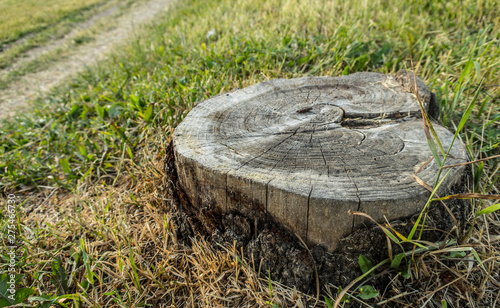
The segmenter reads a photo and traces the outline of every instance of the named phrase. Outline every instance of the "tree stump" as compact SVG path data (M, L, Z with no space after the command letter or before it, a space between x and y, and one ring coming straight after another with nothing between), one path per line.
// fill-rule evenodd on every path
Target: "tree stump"
M341 237L351 233L363 223L364 219L358 216L349 215L349 211L363 211L378 221L391 220L406 217L421 211L431 193L416 181L415 174L432 187L439 170L426 141L419 105L412 86L416 78L418 93L425 109L430 105L432 94L421 80L404 72L400 72L395 76L376 73L360 73L339 77L309 77L294 79L277 79L213 97L197 104L173 133L175 161L180 183L192 204L199 209L214 208L224 213L234 211L250 216L265 213L312 245L319 244L331 251L336 248ZM464 146L456 140L446 164L462 163L468 159ZM453 169L442 185L441 194L461 180L464 166ZM438 124L433 124L446 150L454 135Z

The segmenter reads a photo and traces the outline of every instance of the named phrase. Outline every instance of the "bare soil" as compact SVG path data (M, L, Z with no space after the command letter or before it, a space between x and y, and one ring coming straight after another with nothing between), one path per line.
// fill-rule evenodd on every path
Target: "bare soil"
M129 39L133 38L136 29L141 25L151 20L156 15L167 9L171 0L149 0L133 5L115 19L116 27L106 32L100 33L88 44L74 45L68 56L52 64L47 68L37 72L24 75L20 79L9 84L6 89L0 90L0 120L12 116L24 107L28 106L30 101L38 95L42 95L65 80L106 57L112 49L116 48ZM80 30L87 28L92 24L111 18L113 14L121 5L119 0L115 6L109 8L81 24L62 39L53 41L47 45L30 50L7 70L14 69L22 64L42 56L49 52L70 44ZM0 71L0 76L5 76L9 71Z

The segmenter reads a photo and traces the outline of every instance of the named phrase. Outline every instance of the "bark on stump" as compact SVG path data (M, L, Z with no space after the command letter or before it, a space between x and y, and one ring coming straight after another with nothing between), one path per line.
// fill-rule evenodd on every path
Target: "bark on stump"
M210 207L223 212L237 211L248 216L266 214L311 244L321 244L331 251L336 248L341 237L351 233L364 222L361 217L349 215L348 211L363 211L378 221L397 219L411 215L421 210L430 193L417 182L414 176L418 170L418 177L432 186L438 173L436 161L427 162L432 158L424 133L420 109L412 87L415 77L410 81L405 71L394 76L376 73L360 73L339 77L311 77L273 80L211 98L197 104L174 132L174 150L177 171L181 185L193 205L200 209ZM467 155L464 147L457 139L447 161L450 165L467 161ZM454 168L442 185L442 194L461 179L464 166ZM432 95L423 82L417 78L418 94L425 108L429 107ZM454 135L437 124L433 124L446 150Z

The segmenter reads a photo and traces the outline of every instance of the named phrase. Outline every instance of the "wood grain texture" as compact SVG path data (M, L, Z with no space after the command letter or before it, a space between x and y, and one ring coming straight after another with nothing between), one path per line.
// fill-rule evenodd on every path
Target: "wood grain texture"
M363 211L380 221L412 215L421 209L429 195L428 191L416 182L413 174L432 157L423 130L419 107L406 72L395 76L373 73L357 73L341 77L308 77L288 80L282 79L273 80L211 98L196 105L174 132L174 151L180 182L192 203L199 208L210 206L225 212L236 210L252 216L256 211L265 212L312 244L321 244L332 250L336 248L340 237L350 233L361 224L362 220L349 215L348 210ZM432 186L438 169L434 160L419 172L418 177ZM466 162L467 156L464 146L457 141L451 151L452 157L447 164ZM422 81L417 78L418 93L426 109L430 105L431 93ZM444 192L461 178L464 168L458 167L452 170L441 191ZM451 142L453 135L438 124L434 124L445 149Z

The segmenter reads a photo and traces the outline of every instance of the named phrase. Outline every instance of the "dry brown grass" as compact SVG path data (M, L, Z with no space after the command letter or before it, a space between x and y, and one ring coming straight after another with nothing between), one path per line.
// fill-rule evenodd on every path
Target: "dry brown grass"
M161 170L161 160L152 158L150 163L141 167L129 164L129 169L135 176L123 175L114 186L82 183L73 193L55 190L48 191L31 196L23 208L24 212L20 214L20 223L27 242L25 248L27 252L26 265L23 269L29 284L36 285L37 294L55 293L58 289L47 275L40 275L37 282L33 281L33 273L50 273L51 262L60 257L67 274L74 275L73 284L69 286L68 293L79 293L83 306L100 307L139 307L146 304L156 307L260 307L269 302L288 307L306 307L306 303L314 303L315 298L273 281L271 290L265 276L259 276L250 262L239 257L240 253L230 247L222 248L206 243L203 238L193 239L191 246L178 242L175 230L176 226L171 223L171 202L165 190L167 179ZM82 254L83 249L91 259L88 265L94 276L94 284L86 292L81 285L88 273L83 263L74 265L75 254Z

